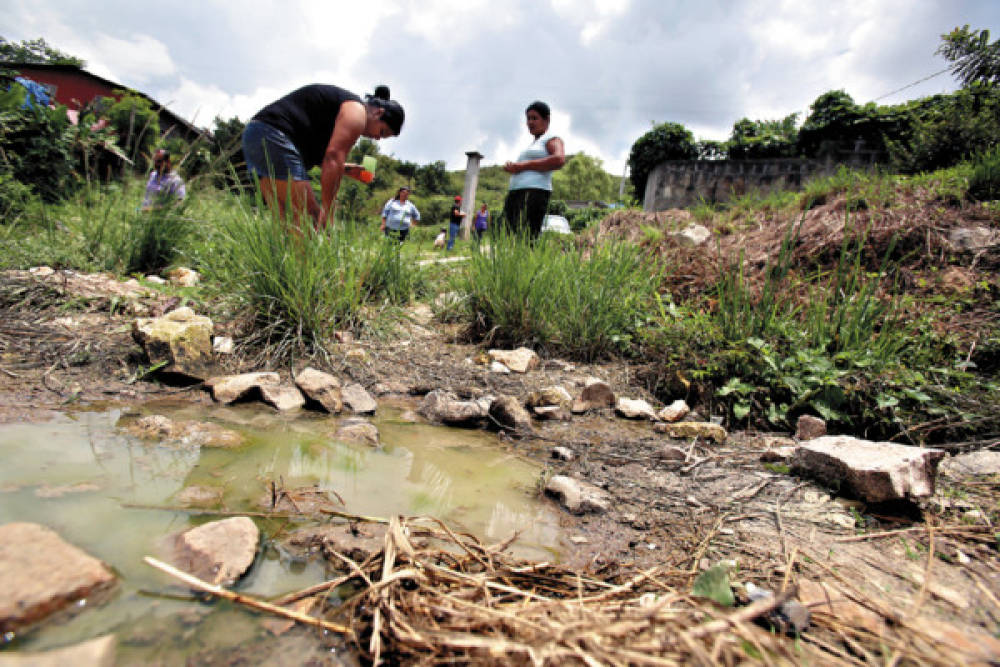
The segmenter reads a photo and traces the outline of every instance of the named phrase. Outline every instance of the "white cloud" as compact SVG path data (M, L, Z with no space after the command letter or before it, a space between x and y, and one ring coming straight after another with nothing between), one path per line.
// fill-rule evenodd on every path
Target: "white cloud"
M145 83L155 78L170 76L177 73L177 68L170 55L168 47L162 42L148 35L138 34L129 39L123 39L103 34L96 35L94 53L90 66L105 69L115 74L117 80L132 82L139 84Z

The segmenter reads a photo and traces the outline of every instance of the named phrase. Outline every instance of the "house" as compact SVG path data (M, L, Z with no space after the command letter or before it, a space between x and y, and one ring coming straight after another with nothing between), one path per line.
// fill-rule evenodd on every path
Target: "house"
M71 65L3 62L0 66L18 72L20 76L36 81L45 87L54 102L65 106L70 110L75 110L99 98L120 99L120 91L127 87L96 75ZM158 113L161 131L164 135L179 136L189 142L208 135L207 131L199 128L161 105L157 101L138 91L132 92L148 100Z

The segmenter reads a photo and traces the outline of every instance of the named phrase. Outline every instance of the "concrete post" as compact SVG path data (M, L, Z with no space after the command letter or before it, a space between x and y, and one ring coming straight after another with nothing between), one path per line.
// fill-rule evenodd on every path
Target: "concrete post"
M462 211L466 214L462 222L460 235L463 240L468 240L470 236L470 230L474 215L477 210L476 195L480 165L480 161L484 156L476 151L465 152L468 158L462 197Z

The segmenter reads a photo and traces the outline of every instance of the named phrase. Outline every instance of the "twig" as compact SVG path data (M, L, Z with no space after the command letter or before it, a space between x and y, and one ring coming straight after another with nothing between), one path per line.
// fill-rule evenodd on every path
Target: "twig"
M0 367L0 372L1 372L8 376L13 378L17 378L21 376L17 374L2 367Z
M261 600L233 592L214 584L209 583L177 569L150 556L145 556L143 560L149 565L166 573L182 581L186 584L194 588L252 608L303 623L346 635L353 635L353 631L348 627L339 625L299 612L274 605Z

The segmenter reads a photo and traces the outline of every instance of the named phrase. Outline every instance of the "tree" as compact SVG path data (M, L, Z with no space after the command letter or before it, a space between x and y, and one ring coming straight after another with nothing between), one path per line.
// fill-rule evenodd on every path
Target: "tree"
M596 157L592 157L582 152L570 156L562 169L553 172L553 199L584 201L606 200L611 198L614 185L611 175L604 170L602 160Z
M798 130L797 125L798 113L793 113L779 120L758 120L754 121L744 118L736 122L727 145L727 153L730 159L764 159L794 157L797 153Z
M631 149L628 163L631 173L630 177L640 201L644 199L646 183L649 173L659 164L668 160L689 160L697 157L697 148L692 133L681 124L666 122L656 126L636 140Z
M415 179L417 187L425 194L446 194L448 186L448 181L445 162L439 160L420 167L416 170Z
M356 164L360 164L365 156L376 157L380 154L377 143L371 139L367 138L361 138L359 142L350 150L348 157L348 161Z
M799 133L798 146L802 154L808 157L819 157L836 154L839 149L853 145L857 133L856 126L863 117L861 110L850 95L842 90L833 90L822 94L814 101Z
M18 43L11 42L0 36L0 61L5 61L9 63L38 64L54 64L69 65L81 68L85 66L85 61L81 59L62 52L47 44L43 38L32 40L24 40Z
M1000 82L1000 40L989 42L989 30L982 30L976 33L966 25L941 36L943 42L936 51L952 64L950 68L953 74L967 87L975 84L986 85L994 85Z
M158 117L149 100L132 91L118 91L122 93L121 98L111 106L107 114L110 123L117 133L119 144L135 162L137 166L144 167L160 134Z
M397 173L406 178L408 186L412 186L413 179L419 167L415 162L405 161L400 161L396 167Z

